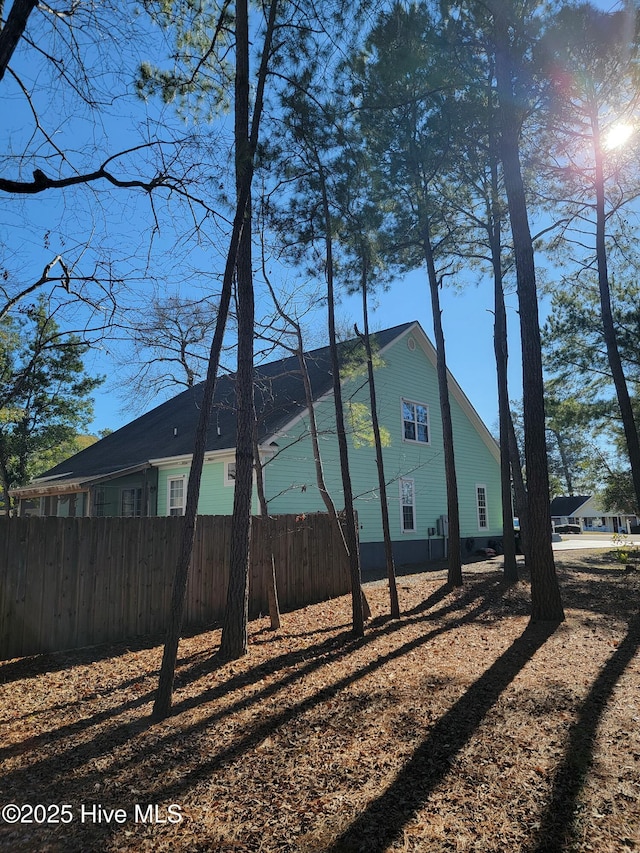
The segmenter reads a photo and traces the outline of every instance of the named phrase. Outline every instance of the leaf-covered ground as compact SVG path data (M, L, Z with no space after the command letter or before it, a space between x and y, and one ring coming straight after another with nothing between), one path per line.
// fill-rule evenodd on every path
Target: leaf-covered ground
M624 572L603 552L566 552L557 556L567 618L563 625L528 627L528 578L511 588L503 586L497 560L466 567L464 589L448 590L442 570L400 578L401 621L386 619L388 595L383 582L366 586L373 613L363 640L350 639L349 597L284 614L282 631L273 634L264 619L251 624L250 655L225 665L215 658L220 633L215 630L182 640L173 716L160 724L149 721L162 647L140 644L37 657L0 663L0 849L14 851L167 851L257 853L424 851L497 851L591 851L611 853L640 850L640 574Z

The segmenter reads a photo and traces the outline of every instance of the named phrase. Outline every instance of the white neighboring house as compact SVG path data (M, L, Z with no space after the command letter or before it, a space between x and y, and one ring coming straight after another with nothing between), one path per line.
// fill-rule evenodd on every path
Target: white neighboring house
M551 502L551 518L554 529L566 525L578 525L583 532L631 533L640 526L640 520L638 516L617 512L605 511L599 506L597 497L592 495L557 497Z

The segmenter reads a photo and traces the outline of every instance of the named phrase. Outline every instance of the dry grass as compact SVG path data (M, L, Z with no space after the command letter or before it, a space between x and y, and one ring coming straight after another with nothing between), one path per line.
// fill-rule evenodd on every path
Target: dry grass
M232 851L236 853L440 851L591 851L617 853L640 849L640 764L639 575L621 572L603 553L571 552L557 555L568 620L558 627L528 627L528 583L504 587L497 562L476 564L467 571L464 590L447 590L442 572L403 577L399 584L404 615L398 623L386 620L387 594L383 583L367 587L374 616L363 640L350 639L348 597L284 615L282 632L271 634L264 620L252 623L250 655L225 665L214 658L220 634L215 630L182 641L173 717L156 725L149 718L162 648L130 645L12 661L0 665L1 776L0 803L68 804L69 823L0 824L0 849L15 851ZM168 804L179 804L181 823L136 823L135 804L158 804L158 817L166 820ZM106 822L114 807L125 811L124 823ZM102 822L96 822L82 807L100 806Z

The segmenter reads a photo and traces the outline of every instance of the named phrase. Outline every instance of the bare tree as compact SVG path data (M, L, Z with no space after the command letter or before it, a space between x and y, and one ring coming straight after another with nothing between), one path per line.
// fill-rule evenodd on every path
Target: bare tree
M167 296L157 295L152 298L145 313L141 315L138 306L130 312L120 309L117 314L118 331L114 330L114 336L124 337L125 350L119 350L113 355L121 370L118 379L120 391L128 404L141 408L164 393L178 389L192 387L204 377L210 344L218 314L218 299L209 297L185 297L175 294Z
M263 466L260 457L257 428L257 421L254 417L253 430L254 464L256 480L256 488L260 509L260 514L263 525L263 530L268 531L268 545L266 549L267 555L263 567L263 576L267 593L271 630L278 630L281 625L281 618L277 590L276 571L273 550L272 538L269 527L269 515L264 486Z
M241 140L239 150L244 153L237 183L237 202L216 325L204 387L188 485L180 555L174 579L170 617L153 714L155 719L164 719L170 711L178 645L182 624L188 574L194 542L200 486L207 434L226 322L232 295L232 287L239 249L251 194L255 155L258 143L268 66L271 59L272 41L277 18L278 0L272 0L269 8L260 67L258 74L252 122L249 137ZM250 517L244 514L238 523L246 525L239 534L241 541L235 552L236 563L230 566L231 576L246 573ZM242 577L236 577L233 595L239 606L240 619L244 621L246 610ZM236 641L243 642L246 628L234 626L232 652L236 652ZM249 481L253 462L253 444L251 439L249 455ZM244 37L248 40L248 30L244 29ZM239 104L237 109L244 111L244 105Z
M3 94L13 107L5 110L6 137L0 191L7 200L0 236L0 319L41 294L58 302L77 329L80 315L91 325L99 313L104 324L112 323L122 293L146 290L151 274L153 240L164 227L188 227L189 216L193 227L212 215L212 201L196 194L202 173L191 138L176 124L172 129L164 115L160 131L129 84L137 66L137 51L150 47L145 15L131 19L130 10L107 0L104 4L55 2L40 4L15 0L0 23L0 77ZM139 113L139 125L131 122L131 106ZM125 234L127 218L136 226Z
M263 274L278 314L290 327L285 334L284 338L280 338L279 343L297 357L305 395L305 402L309 424L309 433L312 449L318 490L327 512L337 528L347 554L350 555L349 546L344 524L337 510L333 499L326 484L318 437L319 433L315 415L314 396L304 351L302 327L300 323L291 312L286 311L276 294L263 263ZM372 614L364 591L360 585L360 595L364 617L368 619ZM294 335L294 343L286 343L287 332Z

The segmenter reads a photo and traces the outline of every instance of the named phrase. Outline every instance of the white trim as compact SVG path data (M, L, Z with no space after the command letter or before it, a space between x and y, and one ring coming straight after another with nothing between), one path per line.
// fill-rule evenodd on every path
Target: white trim
M192 454L187 455L154 459L150 459L151 466L161 469L172 467L190 466L192 461Z
M488 494L486 484L482 483L476 483L475 488L475 494L476 508L478 529L480 532L489 530L488 499ZM483 505L485 520L485 525L481 525L481 508L479 490L482 489L484 494L484 507Z
M409 399L402 396L400 400L401 418L401 437L403 442L425 446L431 446L431 430L429 404L423 402ZM406 404L415 407L419 406L426 411L426 420L427 440L423 441L418 438L410 439L405 436L405 428L404 405ZM414 423L417 437L418 431L418 421L414 419Z
M416 533L417 529L416 507L415 490L415 481L413 478L399 477L399 494L400 516L400 531L404 534L411 534ZM404 507L410 505L412 509L412 515L413 525L411 529L405 527L404 518ZM411 504L404 504L403 483L411 484Z
M159 469L164 469L172 467L190 466L192 462L192 454L184 455L179 456L156 458L149 460L150 465ZM235 460L235 447L214 451L207 451L204 458L204 463L210 463L231 460ZM265 457L273 455L274 451L263 443L259 445L259 450L261 457Z
M461 388L449 370L447 368L447 376L450 395L460 406L497 462L500 462L500 450L498 444ZM404 338L413 335L417 343L422 349L437 372L437 361L435 348L425 333L418 321L414 321L411 325L378 351L379 357ZM308 410L305 406L298 414L294 416L276 432L264 438L263 444L268 446L272 442L287 434L298 422L308 415ZM323 396L313 401L315 406L334 395L331 389Z
M193 454L185 454L177 456L149 459L151 466L161 469L171 467L190 466L193 458ZM222 451L211 451L206 453L204 459L205 463L219 460L221 458L227 457L234 452L234 449Z
M236 462L235 458L228 460L224 462L224 472L223 476L224 480L224 485L228 487L233 487L235 484L235 470ZM232 464L234 467L234 473L232 478L229 474L229 468Z
M167 478L166 507L166 513L168 517L172 515L171 509L179 509L182 511L178 515L184 515L186 503L186 489L187 477L186 473L181 475L173 476ZM171 507L171 483L181 481L183 485L182 500L182 504L180 507L176 506Z
M498 463L500 461L500 450L498 444L467 397L451 372L447 368L447 380L450 394L460 406ZM426 335L419 323L415 321L397 340L404 335L414 334L421 347L437 372L437 366L436 350L434 346Z

